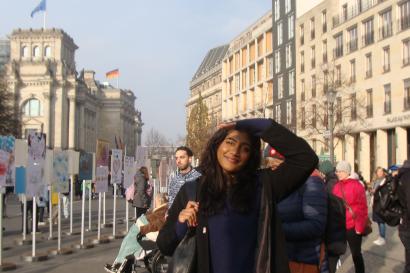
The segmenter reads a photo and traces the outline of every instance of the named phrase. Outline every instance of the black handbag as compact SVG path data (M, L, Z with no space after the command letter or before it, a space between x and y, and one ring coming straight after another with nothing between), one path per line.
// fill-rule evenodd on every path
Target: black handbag
M191 273L196 272L197 261L196 260L197 256L196 247L196 228L189 228L187 232L184 237L175 250L172 257L172 261L168 270L168 273ZM185 188L187 192L188 200L192 201L196 200L196 185L197 181L194 181L185 183Z

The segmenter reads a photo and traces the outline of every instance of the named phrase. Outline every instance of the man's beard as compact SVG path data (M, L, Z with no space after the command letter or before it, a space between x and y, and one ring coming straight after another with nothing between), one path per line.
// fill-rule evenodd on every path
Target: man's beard
M182 172L187 170L191 167L190 166L188 163L187 165L180 167L178 167L179 171L183 171Z

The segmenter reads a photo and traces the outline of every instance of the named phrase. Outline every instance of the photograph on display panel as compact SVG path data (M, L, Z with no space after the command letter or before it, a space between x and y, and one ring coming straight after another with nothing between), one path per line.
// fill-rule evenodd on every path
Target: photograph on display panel
M97 139L96 156L96 166L109 166L109 142L101 139Z
M108 167L104 166L100 166L96 168L96 172L95 189L96 193L100 193L107 192L108 190Z
M26 194L30 196L36 196L40 194L42 187L44 183L44 168L46 152L46 135L42 133L34 132L30 132L27 139L28 143L28 159L26 173Z
M111 155L111 184L121 184L122 178L122 150L117 149L113 149Z
M68 156L67 152L63 151L56 151L54 152L53 163L53 175L54 179L53 188L56 192L62 193L66 193L69 192L69 183L68 162Z

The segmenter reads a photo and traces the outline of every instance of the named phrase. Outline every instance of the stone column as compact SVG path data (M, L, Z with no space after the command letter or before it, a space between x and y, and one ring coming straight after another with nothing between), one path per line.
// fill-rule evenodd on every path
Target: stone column
M67 97L69 98L69 149L75 149L75 137L76 119L76 101L75 96L71 96Z
M396 147L396 162L399 164L403 164L404 160L408 159L407 158L407 132L406 128L400 127L396 127L397 142Z
M370 135L364 132L361 132L360 135L361 142L360 161L360 170L363 176L366 181L370 181L371 177L370 168L371 161L370 163Z
M387 133L385 130L379 129L376 134L377 146L376 150L377 166L386 167L388 167L388 158L387 139Z
M78 123L79 135L78 146L79 148L85 150L85 136L86 138L85 132L86 128L85 127L85 118L84 101L80 101L78 104L79 110L79 116Z
M52 145L53 141L52 142L53 137L51 134L51 127L52 121L51 110L51 106L52 96L49 92L45 92L43 93L44 101L44 122L43 131L46 135L46 146L51 149Z
M354 154L354 137L350 135L345 135L345 144L346 150L345 157L345 161L349 162L351 164L352 170L353 172L354 164L354 159L355 161Z

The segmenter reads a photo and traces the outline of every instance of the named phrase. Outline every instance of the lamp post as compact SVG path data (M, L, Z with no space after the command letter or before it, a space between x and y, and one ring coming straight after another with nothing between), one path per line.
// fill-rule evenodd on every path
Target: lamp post
M333 166L334 166L335 162L334 157L334 110L334 101L335 103L337 93L336 92L333 88L330 88L326 94L326 98L328 103L327 112L328 112L329 136L329 148L330 160Z

